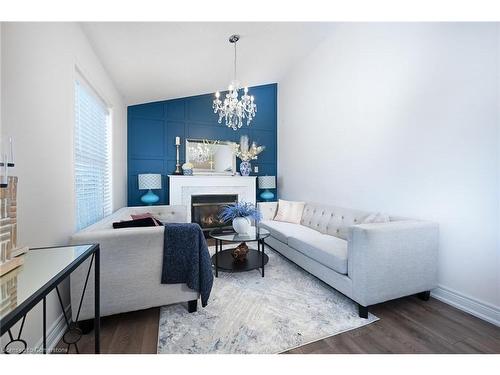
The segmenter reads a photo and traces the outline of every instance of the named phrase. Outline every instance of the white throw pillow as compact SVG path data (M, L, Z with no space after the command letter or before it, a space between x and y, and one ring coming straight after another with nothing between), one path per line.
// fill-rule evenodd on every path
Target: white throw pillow
M367 216L362 220L361 224L376 223L382 223L389 222L390 220L388 215L380 213L372 213Z
M305 202L300 202L288 201L279 199L278 208L276 215L274 218L275 221L279 221L292 223L299 224L301 220L303 212L305 206Z

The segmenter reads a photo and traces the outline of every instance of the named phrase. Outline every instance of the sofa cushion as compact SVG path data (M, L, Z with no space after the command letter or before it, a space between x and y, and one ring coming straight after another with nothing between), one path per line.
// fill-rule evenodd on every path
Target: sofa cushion
M288 245L288 239L291 235L299 233L306 235L309 234L318 233L312 229L306 227L299 224L290 223L271 220L264 220L259 223L260 227L268 230L274 238Z
M347 241L341 239L330 235L327 235L314 231L316 233L306 233L294 234L288 238L288 245L296 250L335 271L342 274L347 274Z

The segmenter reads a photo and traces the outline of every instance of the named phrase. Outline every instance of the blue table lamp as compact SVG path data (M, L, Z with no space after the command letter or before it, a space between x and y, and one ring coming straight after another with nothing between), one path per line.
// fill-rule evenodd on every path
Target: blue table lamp
M151 205L159 201L159 196L154 193L152 189L162 189L161 178L161 174L138 174L138 180L139 190L147 190L149 191L140 198L142 202L147 205Z
M275 194L268 189L276 189L276 177L274 176L259 176L258 179L258 185L259 189L265 189L260 195L261 198L265 201L272 201L270 200L274 199Z

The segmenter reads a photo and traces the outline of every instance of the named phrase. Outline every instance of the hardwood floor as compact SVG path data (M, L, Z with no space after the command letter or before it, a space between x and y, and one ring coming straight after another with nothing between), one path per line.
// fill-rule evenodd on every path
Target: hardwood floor
M292 354L360 353L500 353L500 328L472 316L432 298L427 303L414 297L407 297L374 306L369 310L381 319L367 326L315 342L286 352ZM151 309L103 318L101 325L101 353L156 353L159 315L159 308ZM83 336L78 346L80 353L93 353L93 333ZM64 348L65 344L60 342L58 347ZM72 346L71 353L75 353Z

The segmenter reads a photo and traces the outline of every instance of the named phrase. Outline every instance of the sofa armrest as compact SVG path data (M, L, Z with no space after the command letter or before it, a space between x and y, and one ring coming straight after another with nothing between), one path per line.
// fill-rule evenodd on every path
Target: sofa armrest
M257 207L260 211L262 215L262 220L273 220L276 214L278 205L278 202L257 202Z
M348 244L348 276L352 279L354 300L362 305L367 306L392 299L433 289L437 286L438 252L438 245L439 229L436 223L422 221L409 220L384 223L365 224L352 226L349 231Z

